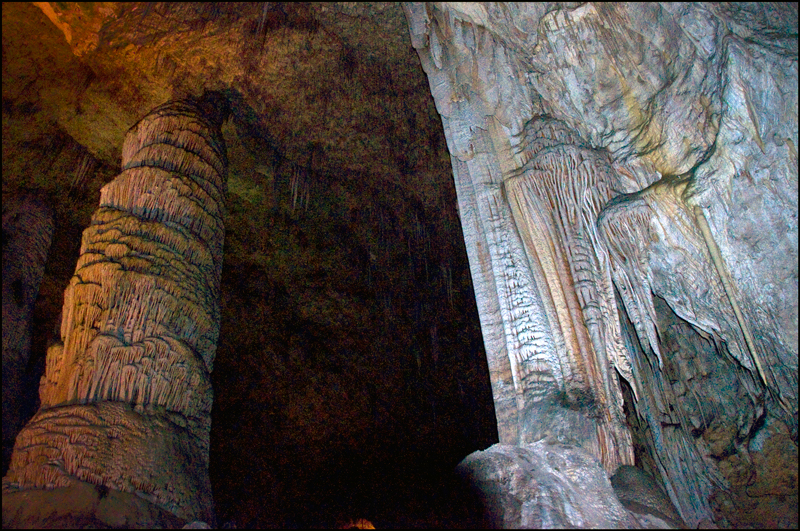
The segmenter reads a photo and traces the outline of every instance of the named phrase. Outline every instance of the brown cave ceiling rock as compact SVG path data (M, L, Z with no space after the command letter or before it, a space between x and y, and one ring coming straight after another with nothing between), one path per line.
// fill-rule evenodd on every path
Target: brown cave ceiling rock
M337 166L344 172L365 172L399 184L402 179L400 169L412 170L421 199L432 167L443 165L429 154L428 138L414 129L414 115L431 113L414 95L421 89L420 76L409 71L418 68L403 27L406 23L400 7L393 3L357 6L330 4L221 4L139 3L65 4L38 3L39 13L29 6L7 7L4 12L22 10L31 24L46 25L47 17L57 22L59 31L51 26L36 31L63 32L41 51L33 40L26 44L30 54L50 53L50 48L60 48L55 70L40 72L34 88L49 86L41 92L39 104L54 107L57 124L107 164L118 163L123 134L143 112L169 99L201 95L204 90L223 90L235 95L251 112L249 130L271 140L270 149L254 145L255 166L267 162L279 145L283 156L302 166L310 163L320 167ZM7 31L6 39L16 54L15 39L23 39L32 29ZM369 167L357 160L371 160ZM354 159L354 151L364 155Z

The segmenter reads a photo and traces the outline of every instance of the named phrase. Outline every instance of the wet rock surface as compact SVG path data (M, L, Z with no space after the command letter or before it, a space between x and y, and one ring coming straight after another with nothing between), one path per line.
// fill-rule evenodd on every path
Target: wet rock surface
M496 444L485 450L471 453L457 467L457 474L475 495L474 510L486 528L635 528L637 523L620 503L602 466L581 448L560 443L556 439L540 441L522 446Z

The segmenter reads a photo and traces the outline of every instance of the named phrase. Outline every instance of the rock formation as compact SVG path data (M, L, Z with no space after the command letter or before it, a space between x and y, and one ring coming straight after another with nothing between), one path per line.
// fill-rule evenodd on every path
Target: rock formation
M685 528L685 523L683 523L676 509L669 498L655 479L640 469L630 466L624 465L619 467L611 479L611 484L617 497L624 507L639 517L656 518L664 522L664 527L679 528ZM643 527L648 529L646 522Z
M214 521L208 466L210 417L213 396L210 379L219 331L219 287L222 265L227 157L219 131L226 114L225 103L210 96L198 103L189 101L171 102L155 109L129 131L123 149L122 173L101 191L100 206L83 236L81 255L65 295L61 332L62 342L48 349L46 372L40 387L41 409L19 434L9 472L3 480L4 525L38 525L25 510L36 497L47 498L53 489L81 489L87 483L110 491L135 495L185 520ZM95 505L81 503L78 495L71 515L67 509L66 523L80 524L84 519L105 521L109 516Z
M611 471L632 461L633 448L622 419L617 374L631 386L635 409L650 433L650 451L674 503L690 526L713 516L709 501L715 489L729 489L700 433L714 431L714 424L734 425L735 441L744 440L766 414L780 419L797 434L797 301L797 256L796 187L797 81L796 10L785 5L729 10L720 6L635 4L405 4L404 8L448 141L489 363L501 442L518 445L539 437L542 423L532 414L550 396L582 390L595 411L596 434L587 434L578 421L547 412ZM661 328L653 300L657 295L701 336L713 342L727 382L707 378L705 389L690 373L667 377L684 355L664 350L669 334ZM741 408L732 414L705 411L719 389L732 389ZM673 377L692 390L678 399L672 390ZM746 217L739 196L759 198ZM755 219L769 243L753 244ZM635 334L622 328L619 320L631 320ZM689 410L704 418L691 421Z
M530 444L518 445L496 444L484 451L473 452L457 466L457 472L476 493L474 510L484 528L495 529L519 528L538 529L579 528L627 529L638 527L636 522L617 499L605 472L596 459L579 447L560 443L553 437Z
M3 400L2 427L4 456L13 446L14 439L19 430L21 403L31 345L31 329L34 306L42 279L53 234L53 211L43 199L30 195L3 198L2 296Z
M320 527L363 517L378 527L458 527L461 505L448 503L446 471L470 453L458 469L493 515L481 525L797 527L797 292L797 6L777 3L65 3L3 4L3 195L6 232L6 199L31 192L46 198L56 217L48 265L34 311L29 374L42 370L41 409L20 434L3 488L4 525L213 527L214 514L245 527ZM6 362L7 337L25 330L4 321L4 407L7 374L19 374L25 361ZM47 257L46 246L32 241L23 252ZM61 321L60 341L52 346L54 320ZM56 305L68 282L61 318ZM4 318L7 293L4 237Z

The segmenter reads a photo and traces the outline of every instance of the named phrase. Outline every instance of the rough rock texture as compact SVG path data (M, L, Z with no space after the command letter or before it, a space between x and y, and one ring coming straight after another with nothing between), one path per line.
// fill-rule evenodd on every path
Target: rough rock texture
M244 527L319 527L364 517L379 527L457 526L443 476L466 454L496 442L495 412L502 441L517 444L543 438L583 446L610 472L632 461L662 484L687 525L796 527L797 357L797 8L792 4L398 3L7 3L3 4L3 198L29 191L44 194L55 213L55 236L34 312L30 375L37 379L58 329L61 298L79 256L80 232L89 225L102 187L118 174L127 129L160 103L219 90L231 103L232 120L221 128L229 153L228 202L210 445L210 472L217 514ZM131 420L126 437L149 433L134 409L106 411L99 405L81 418L102 422L118 417ZM100 391L118 396L128 383L112 377ZM201 394L180 397L187 407L205 407ZM193 345L206 349L212 336L198 334ZM167 433L174 418L152 416ZM123 249L114 242L99 242L113 253ZM188 308L202 318L202 299ZM131 207L150 209L151 197Z
M671 527L676 528L685 528L685 523L683 523L676 509L663 489L653 477L640 469L626 465L620 466L610 480L616 495L624 507L637 515L652 516L661 520Z
M44 199L33 195L13 196L3 195L2 238L2 394L3 398L2 415L3 451L4 459L8 458L20 426L22 405L25 396L26 370L30 355L32 322L34 306L37 297L53 235L53 212Z
M214 364L210 472L217 518L245 527L318 527L363 517L380 526L445 526L451 506L437 501L444 495L443 477L468 453L496 442L496 429L486 361L458 215L446 142L399 3L269 3L248 4L208 3L3 3L3 193L29 189L45 192L56 212L56 234L35 311L31 377L36 383L44 372L46 351L59 336L64 291L74 273L83 230L90 224L102 188L119 173L126 130L157 105L214 90L223 91L231 102L231 119L221 127L229 158L220 333ZM29 399L30 417L37 408L35 389Z
M611 186L620 187L606 155L589 150L578 131L540 111L534 116L528 83L518 83L516 66L490 30L449 10L429 12L425 5L406 5L413 42L418 51L440 113L453 159L460 209L490 367L501 442L512 443L533 442L540 437L536 412L563 395L564 406L582 413L562 428L572 433L611 471L621 464L633 464L632 444L621 414L621 393L613 366L625 375L630 374L630 362L624 355L606 260L593 223L600 208L611 196Z
M636 521L617 500L605 471L595 459L579 447L563 444L553 438L522 446L497 444L467 456L456 469L463 482L473 490L477 504L476 510L483 518L482 527L499 529L514 528L548 529L557 528L637 528Z
M709 500L716 489L729 490L731 478L722 474L716 462L734 454L749 460L743 442L754 436L766 414L778 418L797 436L797 45L797 9L787 4L749 4L739 7L698 4L572 4L405 4L414 46L420 55L447 137L492 380L501 443L521 443L541 425L530 413L547 393L568 392L575 357L584 359L583 380L606 422L621 417L615 369L631 388L633 409L646 425L642 442L685 521L692 527L713 516ZM582 435L581 422L561 417L561 423L612 472L621 464L632 464L630 437L599 429L594 441ZM673 314L684 324L682 350L673 350L678 336L662 326ZM680 362L696 356L720 369L693 373ZM727 406L709 410L715 401L725 401ZM619 325L629 318L635 332ZM656 296L667 302L657 312ZM690 338L699 334L710 346Z
M632 445L622 412L622 395L612 366L630 379L631 371L620 333L607 259L599 243L594 221L618 184L612 181L615 175L605 154L587 149L579 137L562 123L546 118L539 118L526 125L523 139L517 148L526 162L517 174L504 181L503 187L525 250L541 308L531 301L512 299L516 306L530 314L537 325L532 331L519 331L515 336L522 345L523 358L511 362L512 376L522 392L526 413L522 420L520 442L536 441L547 435L548 425L553 422L561 437L578 440L611 470L621 463L633 461ZM563 404L597 423L584 436L580 427L547 411L540 414L538 403L554 396L564 396Z
M178 529L183 525L184 520L138 495L74 479L70 485L47 490L26 490L3 495L3 526L16 528L107 529L139 528L160 529Z
M219 129L226 114L223 104L208 97L201 102L172 102L157 108L131 128L123 148L123 172L101 190L100 207L84 234L78 266L65 294L61 332L62 342L48 349L46 372L40 386L41 409L19 434L8 474L3 479L3 494L36 489L49 489L73 486L77 480L140 496L188 521L197 516L212 522L214 517L208 471L212 392L210 379L219 331L219 287L222 265L223 224L227 160ZM21 526L25 521L16 521L4 511L4 525Z

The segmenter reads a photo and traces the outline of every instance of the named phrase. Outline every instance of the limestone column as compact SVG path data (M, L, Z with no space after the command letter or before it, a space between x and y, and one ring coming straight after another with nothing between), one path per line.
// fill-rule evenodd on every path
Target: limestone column
M38 524L58 519L74 526L90 522L136 527L175 526L178 519L215 522L208 467L212 391L210 379L220 324L219 294L223 252L227 159L219 128L227 113L227 104L222 97L208 96L202 100L172 102L155 109L128 132L122 150L122 173L101 190L100 206L84 233L76 271L65 293L60 343L50 348L40 388L41 409L19 435L8 474L3 481L3 525L37 522L34 502L59 507Z
M25 396L24 377L30 354L32 316L53 235L53 212L45 201L32 195L4 197L2 223L3 234L2 263L2 423L4 462L14 443L20 421L21 396Z

